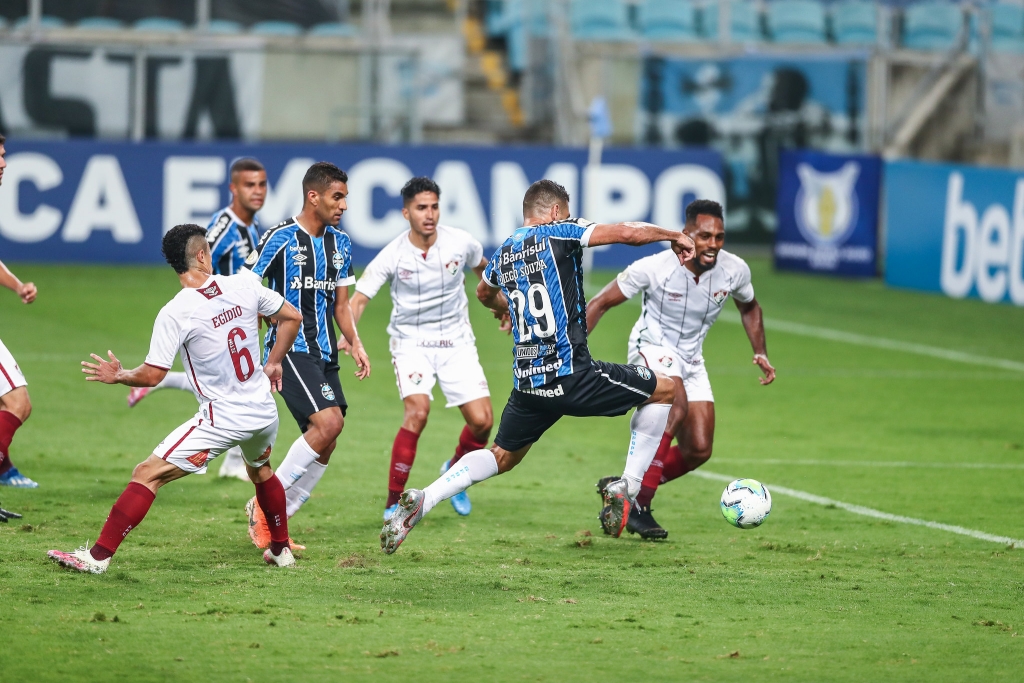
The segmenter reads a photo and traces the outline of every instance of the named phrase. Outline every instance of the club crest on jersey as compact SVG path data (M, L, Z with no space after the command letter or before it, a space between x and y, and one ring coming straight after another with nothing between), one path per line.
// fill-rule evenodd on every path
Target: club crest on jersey
M415 372L410 373L409 376L410 381L415 385L419 385L423 379L423 374L413 371Z
M713 292L711 296L712 300L717 304L720 304L725 301L729 294L728 290L718 290L720 291Z
M332 259L332 263L335 270L341 270L343 265L343 257L341 252L336 251L333 255Z
M329 401L335 401L335 394L332 387L328 383L324 383L321 387L321 392L324 398Z
M461 266L461 260L457 258L452 260L445 264L445 269L449 274L453 276L457 274Z
M636 372L642 379L647 380L651 379L652 375L649 369L643 366L633 366Z
M209 454L209 450L204 450L186 458L186 460L192 464L197 468L202 468L207 462Z
M674 363L674 358L670 356L664 356L660 358L659 357L658 361L663 367L667 368L671 368Z
M208 287L198 290L200 293L208 299L212 299L223 294L216 282L212 282Z

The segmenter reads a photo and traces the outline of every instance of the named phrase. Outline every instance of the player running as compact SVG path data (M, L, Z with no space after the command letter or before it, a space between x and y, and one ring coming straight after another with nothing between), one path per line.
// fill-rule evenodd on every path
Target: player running
M124 537L143 521L160 487L192 473L205 474L208 462L236 445L241 448L260 504L271 521L272 541L263 558L269 564L285 567L296 564L289 547L284 489L268 463L280 422L272 391L281 387L283 351L297 336L302 320L296 309L248 275L215 276L205 229L197 225L178 225L163 237L162 252L179 277L182 289L158 314L146 363L127 371L110 350L109 361L91 353L96 363L82 362L86 380L131 386L154 386L161 380L179 355L201 406L195 416L170 433L147 459L135 468L130 483L113 506L96 543L89 550L84 546L73 552L48 551L49 558L74 570L97 574L105 572ZM271 319L283 345L270 353L263 366L259 365L258 319L262 315Z
M207 227L207 237L211 248L213 271L215 275L232 275L240 271L246 258L255 250L259 242L259 224L256 214L263 206L267 192L267 175L264 167L258 160L251 158L239 158L231 166L229 176L229 190L232 196L232 203L215 214ZM130 408L135 406L152 391L168 388L191 391L191 386L184 372L168 372L164 379L155 387L135 387L130 390L127 401ZM249 478L239 449L231 449L225 454L218 476L238 478L247 482Z
M414 177L402 188L403 214L411 228L394 239L372 260L357 283L351 306L357 323L370 299L388 282L393 305L388 331L398 390L404 405L404 419L392 447L385 522L395 510L409 476L416 454L418 438L427 424L435 379L439 382L449 407L458 406L466 421L452 458L441 465L442 474L469 452L485 448L494 422L486 377L480 364L468 313L464 269L469 268L480 278L487 264L481 244L465 231L440 225L439 186L427 177ZM450 499L457 514L465 516L472 512L468 494L463 491Z
M0 340L0 485L18 488L38 488L38 483L22 474L13 464L10 457L10 446L16 431L21 427L31 414L32 407L27 388L27 382L17 363L5 345ZM0 285L15 292L21 299L24 304L30 304L36 299L37 287L32 282L24 283L11 272L4 264L0 261ZM5 137L0 133L0 185L6 168L5 153Z
M711 456L715 422L714 398L702 354L703 341L730 294L734 298L754 353L753 362L764 374L761 385L772 384L776 371L768 361L762 311L754 296L749 266L740 258L724 250L725 232L722 205L710 200L697 200L687 205L685 231L696 244L696 257L680 267L677 257L668 251L640 259L628 267L591 300L587 312L588 331L592 331L607 310L642 292L642 310L629 338L628 363L641 364L684 385L688 406L674 405L656 456L645 473L635 507L631 509L626 529L646 539L666 538L668 533L653 519L651 503L659 484L675 479L703 465ZM597 484L601 493L615 477L602 478ZM673 436L678 440L678 446L670 447Z
M587 344L586 305L583 289L582 248L611 244L641 245L668 240L680 263L694 257L694 243L688 235L644 223L600 224L569 218L569 197L564 187L545 179L531 185L523 201L524 225L500 246L486 267L476 294L483 304L500 314L509 313L513 329L513 390L504 409L493 448L473 451L424 490L409 489L400 497L399 506L379 534L383 551L394 553L410 531L437 503L465 490L471 485L508 471L518 464L542 434L563 416L617 416L637 407L631 419L631 441L622 478L604 487L608 512L604 524L621 534L645 472L653 459L666 424L670 405L679 392L670 378L653 374L646 366L604 363L591 358Z
M269 230L244 265L261 280L267 277L270 287L282 295L301 312L303 319L302 333L293 341L280 339L276 327L271 326L264 340L267 353L285 344L282 397L303 433L292 445L276 473L286 490L288 518L295 514L308 499L324 473L343 427L347 405L339 378L338 351L333 321L337 322L357 366L356 376L361 380L370 375L370 365L350 309L348 286L354 283L350 237L337 227L347 206L347 174L333 164L318 161L308 169L303 179L304 204L301 213ZM271 542L268 527L255 498L247 504L250 538L261 549Z

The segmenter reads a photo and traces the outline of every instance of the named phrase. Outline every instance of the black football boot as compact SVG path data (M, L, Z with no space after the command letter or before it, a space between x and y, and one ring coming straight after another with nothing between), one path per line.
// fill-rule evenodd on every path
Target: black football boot
M654 518L650 507L644 508L638 505L634 505L630 511L626 529L632 534L637 534L642 538L646 540L658 540L667 538L668 532L660 526Z

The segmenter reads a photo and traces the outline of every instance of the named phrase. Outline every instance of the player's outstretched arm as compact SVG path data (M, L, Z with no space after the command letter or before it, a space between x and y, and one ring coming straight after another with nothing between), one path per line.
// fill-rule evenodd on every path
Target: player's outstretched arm
M268 318L277 326L276 341L263 368L264 372L270 381L272 391L280 391L282 384L282 363L286 354L292 347L301 328L302 316L296 308L286 301L276 313Z
M108 361L95 354L89 354L97 363L82 361L82 371L86 376L86 381L96 381L108 384L122 384L132 387L153 387L163 380L167 373L167 369L145 364L139 366L131 370L125 370L112 351L108 350Z
M335 291L336 299L334 313L335 319L342 334L347 341L350 348L349 352L358 367L355 373L358 379L362 380L369 376L371 371L370 362L358 334L356 322L353 315L347 287L338 287Z
M752 299L748 302L735 301L741 315L742 323L754 352L753 363L759 367L765 376L758 379L762 385L768 385L774 381L776 373L775 369L770 363L767 356L766 341L762 310L756 299Z
M24 283L16 276L0 261L0 285L1 285L15 292L22 300L26 304L32 303L35 299L37 294L36 286L32 282Z
M587 331L589 336L605 313L611 308L621 304L628 299L622 292L618 284L617 279L613 279L594 297L587 304Z
M693 240L683 232L665 229L649 223L641 222L627 222L614 224L599 224L595 226L588 243L588 247L593 247L611 244L624 244L632 246L640 246L661 241L669 241L673 250L678 256L681 264L695 256L695 246Z

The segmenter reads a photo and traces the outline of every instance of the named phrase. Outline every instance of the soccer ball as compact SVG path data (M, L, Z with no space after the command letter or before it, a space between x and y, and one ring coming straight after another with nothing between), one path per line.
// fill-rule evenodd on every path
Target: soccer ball
M721 511L726 520L734 526L745 529L754 528L762 524L770 513L772 504L770 494L767 488L757 481L752 479L740 479L730 483L726 488L721 497Z

